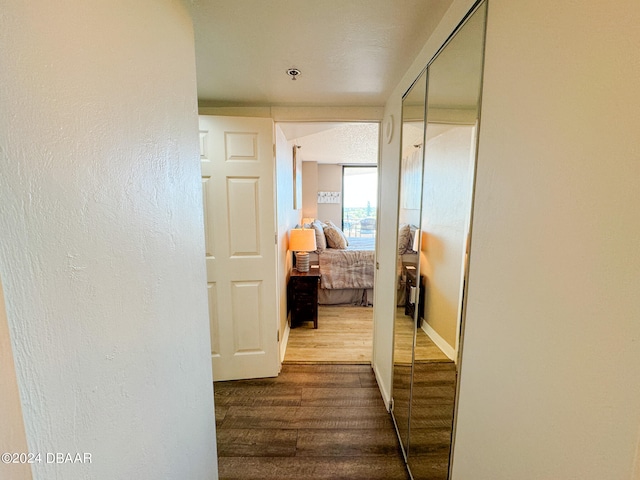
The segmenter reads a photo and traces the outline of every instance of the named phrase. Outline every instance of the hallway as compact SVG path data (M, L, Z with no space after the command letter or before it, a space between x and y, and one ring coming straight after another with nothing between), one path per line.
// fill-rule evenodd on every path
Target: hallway
M363 365L284 365L279 377L214 383L220 479L371 479L408 479L390 415L387 413L370 366Z

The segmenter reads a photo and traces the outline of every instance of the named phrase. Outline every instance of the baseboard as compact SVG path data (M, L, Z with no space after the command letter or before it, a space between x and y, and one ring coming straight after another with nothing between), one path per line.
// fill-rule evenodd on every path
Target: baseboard
M426 321L422 321L422 329L426 334L438 347L450 360L457 361L457 356L454 348L449 345L437 332L437 331L430 326Z
M290 327L288 322L286 322L285 325L285 330L282 335L282 338L280 342L280 363L282 363L283 362L285 357L288 340L290 332Z
M377 384L381 393L385 406L388 412L390 411L391 407L391 397L389 393L385 389L382 382L376 365L372 365Z

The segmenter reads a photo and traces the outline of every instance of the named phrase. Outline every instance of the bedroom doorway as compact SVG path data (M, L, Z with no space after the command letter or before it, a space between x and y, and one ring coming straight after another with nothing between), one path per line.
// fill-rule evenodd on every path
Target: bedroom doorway
M320 265L321 281L318 291L318 328L314 330L312 322L288 324L283 364L371 364L373 348L373 275L375 260L378 187L377 174L380 127L378 122L307 122L303 123L278 123L290 145L296 149L299 193L300 202L292 215L300 225L310 225L315 219L325 225L332 224L338 227L350 243L346 250L366 249L371 266L370 283L341 284L337 287L328 280L333 271L326 262L332 252L340 253L330 247L324 252L311 252L311 262ZM363 273L361 278L368 277L367 273ZM347 257L352 253L344 252Z

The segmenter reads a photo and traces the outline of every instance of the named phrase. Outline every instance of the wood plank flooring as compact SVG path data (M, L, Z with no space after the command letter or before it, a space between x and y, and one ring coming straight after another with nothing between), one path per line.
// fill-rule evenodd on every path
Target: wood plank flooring
M373 323L373 307L320 305L318 313L318 329L313 329L312 323L306 323L291 329L287 346L284 363L316 364L320 363L355 364L370 364L372 359Z
M214 383L218 439L219 475L221 479L371 479L408 479L391 419L387 413L370 366L356 365L299 365L284 365L281 373L277 378L257 379Z
M358 306L319 306L319 329L313 329L310 323L292 329L281 374L275 378L222 382L214 385L220 479L391 479L409 479L391 419L384 405L371 368L373 308ZM455 384L455 371L442 352L425 336L417 338L420 356L435 362L417 383L416 404L412 417L414 424L413 448L415 453L412 469L418 478L439 479L446 478L448 451L447 443L451 433L450 415ZM399 333L397 339L412 338L410 318L401 318L395 326ZM395 393L401 403L402 391Z
M407 364L411 364L414 326L412 318L404 315L404 307L398 307L396 311L395 327L394 358L394 363ZM441 362L449 362L451 361L428 336L422 328L417 329L415 358L422 361Z
M409 465L414 478L418 479L441 480L447 480L448 474L456 380L456 372L455 363L450 362L419 362L414 365L413 397L411 411L411 423L409 447L410 452Z
M318 315L318 329L313 329L312 323L308 322L290 330L284 363L313 364L370 364L372 359L373 323L373 307L320 305ZM396 351L394 361L409 364L411 360L411 347L413 343L412 319L404 315L404 307L397 309L395 344ZM416 358L426 361L450 361L425 333L419 328L416 340Z

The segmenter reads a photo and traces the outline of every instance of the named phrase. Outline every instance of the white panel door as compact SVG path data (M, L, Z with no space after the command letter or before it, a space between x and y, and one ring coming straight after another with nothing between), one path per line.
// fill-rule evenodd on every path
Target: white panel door
M210 116L200 116L200 138L208 291L211 334L213 377L214 381L275 376L279 373L276 256L275 234L276 230L274 181L275 165L273 142L273 123L271 119Z

